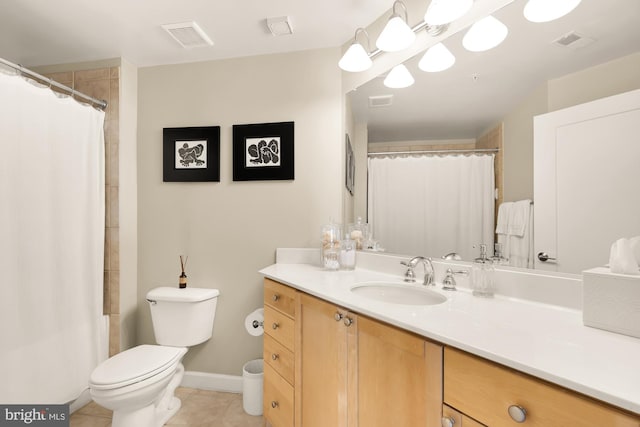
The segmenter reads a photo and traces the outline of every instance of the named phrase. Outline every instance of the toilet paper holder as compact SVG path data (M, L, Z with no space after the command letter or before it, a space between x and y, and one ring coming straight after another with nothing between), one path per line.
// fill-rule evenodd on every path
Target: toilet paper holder
M265 322L261 321L253 320L252 325L254 329L256 329L260 327L263 327L264 323Z

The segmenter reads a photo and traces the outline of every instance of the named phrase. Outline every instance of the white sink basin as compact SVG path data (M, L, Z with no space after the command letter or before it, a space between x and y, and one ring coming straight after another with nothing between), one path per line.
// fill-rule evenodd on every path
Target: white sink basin
M433 305L440 304L446 301L446 297L434 291L424 288L418 288L422 285L407 285L395 283L377 282L367 282L357 284L351 288L351 293L382 302L397 304L414 305Z

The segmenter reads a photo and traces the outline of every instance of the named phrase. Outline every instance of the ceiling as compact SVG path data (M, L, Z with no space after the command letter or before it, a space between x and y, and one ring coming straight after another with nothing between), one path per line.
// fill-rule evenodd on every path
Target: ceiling
M368 25L389 12L392 0L330 0L305 2L292 0L243 0L239 3L208 0L120 0L98 1L76 0L2 0L0 19L0 57L30 67L45 65L91 61L122 57L139 67L210 60L340 46L353 37L355 28ZM473 53L465 51L461 44L463 31L449 37L444 43L458 59L451 69L438 73L424 73L416 67L421 54L406 63L417 81L411 88L390 90L384 87L381 78L376 78L351 94L354 115L360 121L368 122L369 142L473 138L502 119L522 99L542 82L640 50L640 0L585 0L570 14L552 23L534 24L526 21L522 15L524 0L517 0L493 14L509 26L509 35L504 43L489 52ZM195 20L214 42L211 47L184 49L159 25ZM577 51L553 45L552 41L572 30L597 41ZM293 35L274 37L267 29L266 18L289 15L294 31ZM368 96L394 94L393 108L368 109Z
M357 26L366 26L388 11L392 5L392 0L334 0L312 1L280 0L100 0L2 0L0 18L0 57L25 66L35 66L90 61L121 57L140 67L257 55L340 46L352 37ZM184 50L159 25L195 20L214 42L214 46ZM294 35L275 37L267 31L266 18L289 15Z
M440 73L426 73L419 70L417 65L422 53L405 63L416 80L413 86L403 89L389 89L384 86L382 77L373 79L350 94L356 120L368 123L369 142L409 141L414 140L475 138L500 121L536 88L545 81L640 51L640 0L585 0L570 14L553 22L536 24L528 21L523 17L524 0L517 0L493 14L508 26L509 34L503 44L487 52L473 53L462 48L463 31L449 37L444 43L457 59L452 68ZM571 31L596 40L590 45L576 50L556 45L551 42ZM392 107L368 108L368 96L393 95Z

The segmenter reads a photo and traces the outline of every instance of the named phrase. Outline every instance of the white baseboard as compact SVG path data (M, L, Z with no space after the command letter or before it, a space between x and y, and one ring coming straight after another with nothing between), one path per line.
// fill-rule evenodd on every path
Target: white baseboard
M69 412L72 413L81 408L92 401L92 399L88 388L82 392L78 398L71 402L69 402Z
M238 376L221 374L216 374L193 371L186 371L180 386L186 387L207 390L235 393L242 393L242 389L243 385L242 380L242 376Z

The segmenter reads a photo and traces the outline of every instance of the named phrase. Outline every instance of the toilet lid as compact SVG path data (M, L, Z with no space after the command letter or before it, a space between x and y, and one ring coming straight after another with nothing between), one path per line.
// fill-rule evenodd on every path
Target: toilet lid
M183 347L172 347L153 345L140 345L111 357L97 367L92 373L90 379L90 384L96 388L114 388L121 387L141 381L158 374L173 365L177 364L182 357L188 350Z

